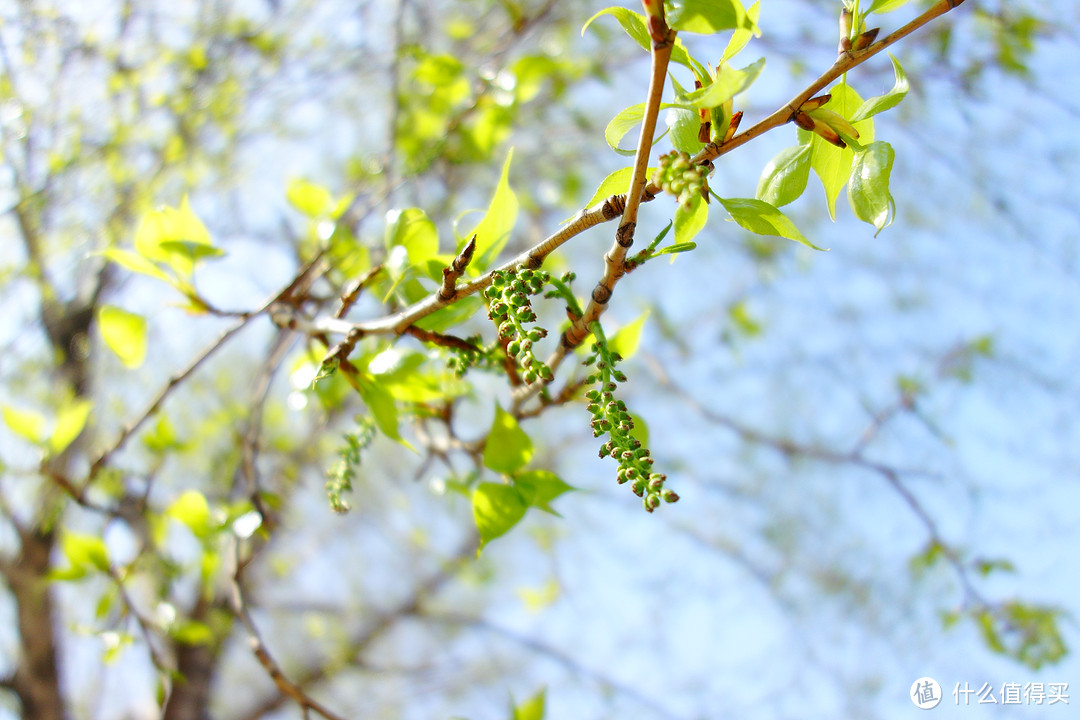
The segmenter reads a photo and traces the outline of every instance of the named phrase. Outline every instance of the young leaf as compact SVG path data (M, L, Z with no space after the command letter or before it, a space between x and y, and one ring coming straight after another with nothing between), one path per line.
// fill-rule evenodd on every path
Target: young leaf
M756 31L756 26L748 17L746 11L739 0L676 0L672 3L673 9L668 16L668 23L671 28L679 31L704 34L714 34L723 30L741 28Z
M399 245L405 247L411 265L419 265L438 254L438 233L434 224L421 208L408 208L395 213L388 213L388 224L385 234L386 248L390 249Z
M644 325L650 313L646 311L635 320L622 328L611 337L608 343L609 349L619 354L625 359L632 357L638 349Z
M147 347L147 331L145 319L141 316L114 306L102 306L98 313L98 325L106 345L118 356L125 366L132 368L140 367L145 358Z
M757 199L741 198L728 199L718 198L735 222L745 229L760 235L774 235L790 239L817 250L824 250L809 241L781 211L768 203Z
M399 442L402 440L398 429L398 413L395 401L389 390L380 383L369 378L362 377L360 381L359 390L361 397L371 413L376 425L381 432L388 437Z
M543 720L545 715L546 693L546 687L528 700L514 707L512 720Z
M866 146L864 150L856 154L848 184L848 196L850 205L857 218L873 225L877 230L875 236L885 227L891 223L895 208L895 204L889 189L890 176L894 159L894 151L889 143L878 141Z
M523 518L528 508L526 501L519 490L508 485L497 483L480 483L472 494L472 506L474 519L481 538L480 549L492 540L506 533Z
M645 104L641 103L626 108L618 113L605 128L605 139L610 147L620 155L630 156L635 154L637 148L624 149L618 145L628 132L642 121L644 113ZM677 103L661 103L659 109L676 108L688 109L688 106Z
M49 440L49 448L52 454L58 454L68 447L82 431L85 426L93 405L92 401L82 398L77 398L65 404L59 409L55 427Z
M909 85L906 75L897 59L890 54L890 58L894 67L895 80L893 88L886 94L870 98L862 103L849 119L853 123L866 119L892 108L899 104L905 97L909 89Z
M582 28L581 33L583 38L587 28L598 18L603 15L611 15L615 17L627 34L641 47L647 51L651 51L651 41L643 16L626 8L613 6L601 10L588 19ZM697 75L704 75L704 68L689 55L680 37L676 39L675 44L672 50L671 61L686 66Z
M632 174L632 167L625 167L610 173L601 183L590 199L583 207L590 208L614 194L622 194L627 192ZM571 216L571 218L567 218L564 222L571 220L575 216ZM650 168L648 174L650 177L652 172L652 168Z
M757 79L765 64L765 58L763 57L742 69L735 69L725 65L721 67L718 77L709 85L689 93L676 99L681 103L685 103L695 108L711 108L718 107L731 98L747 89Z
M746 46L751 36L756 36L760 37L761 33L759 28L756 27L760 12L760 2L754 2L752 6L747 9L746 14L754 25L754 28L742 28L736 29L729 41L722 56L721 63L726 63Z
M670 131L670 142L675 149L681 152L685 152L690 155L696 155L705 145L699 140L700 118L697 111L683 108L672 108L666 113L665 121Z
M850 148L839 148L818 135L799 129L799 135L802 142L808 141L811 147L811 166L820 180L825 191L830 218L835 219L835 203L840 192L848 181L855 152ZM861 97L849 85L841 83L835 86L831 92L832 98L822 107L838 113L846 118L863 103ZM859 142L865 145L873 141L874 130L872 119L866 119L856 123L852 123L860 135Z
M94 535L69 532L64 531L61 540L61 548L70 565L71 569L85 574L89 569L96 569L106 573L109 569L109 561L106 547L102 538Z
M45 435L46 417L39 412L30 410L23 410L7 405L3 405L2 412L4 421L13 432L32 443L41 443L44 439Z
M212 534L214 527L208 502L203 494L195 490L189 490L180 495L165 511L166 515L175 519L187 527L198 539L206 539Z
M637 151L633 148L625 149L619 147L619 143L628 132L642 121L645 107L645 103L638 104L628 107L618 113L608 124L605 129L605 139L608 145L616 152L622 155L631 156Z
M496 188L486 213L479 223L466 237L475 233L477 237L475 259L471 266L479 270L486 269L506 244L516 221L519 207L518 199L508 182L508 175L513 153L513 148L508 153Z
M513 476L514 487L518 489L529 506L533 506L557 516L560 515L550 507L549 503L561 495L576 488L566 483L558 476L548 470L534 470L519 473Z
M496 404L496 414L485 446L483 460L485 466L492 470L509 475L524 467L532 458L534 450L531 439L520 427L515 418Z
M756 195L758 199L778 207L788 204L802 195L807 185L810 169L811 145L797 145L782 150L764 168L757 187Z
M117 248L108 248L101 252L108 259L134 272L147 275L166 282L170 282L170 277L155 264L141 255L130 251Z
M677 207L674 217L674 239L676 244L682 244L690 242L704 227L707 221L708 213L708 206L700 196L695 196L690 201L689 206L685 207L681 204Z
M326 217L334 203L332 195L328 189L322 186L301 178L297 178L291 181L286 191L286 198L291 205L306 216L313 219Z
M910 0L874 0L871 6L865 11L865 14L876 13L886 13L894 11L902 7L910 2Z

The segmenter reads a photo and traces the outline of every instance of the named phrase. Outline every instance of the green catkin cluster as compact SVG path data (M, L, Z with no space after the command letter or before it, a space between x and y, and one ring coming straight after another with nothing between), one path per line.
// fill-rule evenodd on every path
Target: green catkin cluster
M652 177L652 182L665 192L677 197L679 203L685 207L689 205L695 195L706 197L708 193L707 177L711 169L704 165L696 165L691 163L689 154L685 152L672 151L660 156L658 165Z
M634 428L634 423L625 403L613 397L618 383L626 381L626 375L614 367L622 358L618 354L610 351L602 341L597 341L593 346L591 355L585 360L585 364L594 366L594 372L587 377L588 384L599 384L599 388L590 389L586 394L589 403L587 408L593 417L592 426L594 438L608 433L609 438L600 448L599 454L601 458L611 456L619 463L616 481L620 484L631 483L632 491L643 499L644 508L651 513L663 502L674 503L679 499L677 494L664 486L666 475L652 471L654 461L649 452L631 433Z
M338 450L339 460L329 471L326 486L329 501L333 510L338 513L346 513L350 508L349 503L342 497L353 490L352 484L361 461L361 454L370 445L376 434L376 426L371 417L360 417L358 421L358 430L354 433L344 434L346 445Z
M506 342L506 351L517 367L522 379L527 383L533 383L539 380L549 381L554 378L551 369L534 354L533 345L546 336L548 331L541 327L526 327L538 318L533 310L530 296L540 294L551 278L547 272L523 269L517 270L496 271L492 273L492 283L483 293L488 302L489 317L497 326L499 339Z

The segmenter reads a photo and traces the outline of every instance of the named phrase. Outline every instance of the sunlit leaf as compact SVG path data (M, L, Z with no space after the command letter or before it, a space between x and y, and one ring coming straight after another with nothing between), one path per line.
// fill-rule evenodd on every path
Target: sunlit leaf
M825 192L830 218L835 219L835 202L848 180L855 153L851 148L838 148L816 134L800 129L798 132L801 142L811 145L811 166L821 182ZM842 83L832 88L830 101L823 106L847 118L862 104L862 98L849 85ZM860 134L859 142L865 145L873 142L874 136L873 120L869 118L852 124Z
M754 30L755 26L748 16L740 0L673 0L672 10L668 15L668 25L678 31L705 34L713 34L723 30L739 28Z
M693 196L687 205L679 204L674 215L674 239L677 244L689 243L706 225L708 216L708 204L699 196Z
M581 33L583 38L587 28L599 17L605 15L613 15L627 34L641 47L647 51L651 51L651 43L645 19L642 15L623 7L613 6L601 10L588 19L582 28ZM676 38L675 45L672 50L671 61L686 66L697 74L704 73L701 65L690 56L680 38Z
M103 539L95 535L78 533L65 531L61 537L61 549L72 570L83 574L92 569L108 573L109 563L107 549Z
M693 91L682 97L677 98L678 102L686 104L696 108L712 108L722 105L724 102L747 89L757 79L765 65L765 58L763 57L742 69L735 69L726 65L722 66L719 75L710 85Z
M561 479L558 475L546 470L533 470L519 473L513 476L513 484L521 493L527 504L541 509L555 515L559 515L550 506L550 502L565 493L576 489Z
M823 249L810 242L778 208L760 200L748 198L736 198L728 199L718 198L736 223L745 229L760 235L773 235L790 239L817 250Z
M392 439L401 441L401 437L398 428L398 412L395 400L389 390L377 381L362 380L360 384L360 394L365 404L369 409L380 432Z
M118 248L108 248L101 252L108 259L134 272L147 275L166 282L170 281L170 277L153 262L136 253Z
M24 410L3 404L2 413L4 421L14 433L33 443L40 443L45 439L46 417L37 411L29 410Z
M620 355L625 359L632 357L636 352L640 344L643 328L650 313L646 311L640 315L637 319L623 327L610 338L608 344L609 348Z
M761 32L757 25L760 14L760 2L754 2L752 6L747 9L746 13L748 17L754 25L754 28L739 28L734 31L722 56L721 62L725 63L733 57L744 48L752 36L760 36Z
M853 123L866 119L892 108L900 103L906 95L909 89L909 84L905 74L898 60L890 54L890 58L894 67L895 80L893 88L886 94L870 98L862 103L849 119Z
M396 213L386 229L386 245L388 249L399 245L405 247L410 262L414 265L423 263L438 254L438 233L436 227L423 210L418 208L407 208Z
M545 716L546 694L546 688L541 690L531 698L513 708L513 716L512 720L543 720Z
M890 177L894 159L894 151L889 143L878 141L866 146L864 150L856 153L848 184L848 196L850 205L857 218L873 225L878 232L891 223L895 208L895 204L889 188Z
M534 451L531 439L520 427L515 418L496 404L495 409L495 417L485 445L483 460L485 466L494 471L506 474L512 474L526 465L532 458Z
M519 203L516 195L509 185L508 176L513 153L512 148L508 154L503 166L500 178L486 213L479 223L466 237L475 233L477 237L475 255L472 266L479 270L486 269L506 244L517 219Z
M59 454L69 446L83 430L93 406L93 402L84 398L76 398L62 405L57 414L56 423L49 441L49 449L54 454Z
M205 496L196 490L189 490L180 495L165 511L166 515L175 519L187 527L197 538L204 539L210 536L215 528L211 520L211 511Z
M528 504L519 490L508 485L488 482L479 484L472 494L472 505L474 520L480 535L481 548L492 540L506 533L523 518L528 508Z
M145 359L147 347L147 331L146 320L141 316L114 306L102 306L98 313L98 326L106 345L118 356L125 366L132 368L139 367Z
M334 203L333 195L327 188L302 178L298 178L291 181L286 191L286 198L291 205L305 215L313 219L326 217Z
M873 13L887 13L898 9L908 4L912 0L874 0L870 7L864 11L866 14Z
M758 183L756 194L757 198L779 208L797 199L805 190L809 178L811 148L809 144L792 146L781 151L765 166Z

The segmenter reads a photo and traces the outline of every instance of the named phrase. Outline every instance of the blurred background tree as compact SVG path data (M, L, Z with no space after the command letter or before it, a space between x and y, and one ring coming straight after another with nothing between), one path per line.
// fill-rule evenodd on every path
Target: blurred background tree
M520 418L530 451L513 423L492 447L519 449L552 493L556 478L579 489L554 502L562 519L534 511L478 557L471 493L495 464L483 442L512 400L505 375L446 371L448 346L419 337L359 339L352 362L361 369L311 384L333 339L296 323L337 313L342 295L367 280L349 317L378 317L436 282L401 264L424 248L435 270L447 265L504 176L519 209L505 258L535 245L586 202L603 176L628 164L603 143L604 126L618 109L644 100L648 59L610 17L579 29L601 6L540 2L253 2L3 3L0 30L3 223L0 355L0 572L5 580L0 642L0 717L55 718L487 717L837 717L893 717L910 711L909 684L923 674L953 684L1067 682L1077 662L1066 653L1077 594L1077 313L1076 80L1078 8L1038 2L970 2L895 48L913 88L876 131L895 146L896 222L879 236L841 211L832 225L814 189L786 210L828 255L712 219L692 253L636 271L621 284L603 326L642 331L637 353L626 362L628 399L682 502L648 516L597 456L584 404L568 395ZM770 64L739 106L751 121L768 114L834 62L839 1L769 1L761 9L762 34L744 53ZM711 184L723 196L753 196L761 168L794 137L784 128L719 159ZM577 272L579 296L598 279L614 228L605 224L564 247L544 268ZM894 72L882 55L850 73L864 97L888 91ZM674 208L662 199L641 209L639 245L662 230ZM326 497L326 480L352 483L349 514L334 514ZM922 4L876 3L895 13L870 16L888 32ZM720 57L728 37L684 36L700 58ZM563 302L535 300L543 323L558 328ZM494 333L488 321L471 320L456 334Z

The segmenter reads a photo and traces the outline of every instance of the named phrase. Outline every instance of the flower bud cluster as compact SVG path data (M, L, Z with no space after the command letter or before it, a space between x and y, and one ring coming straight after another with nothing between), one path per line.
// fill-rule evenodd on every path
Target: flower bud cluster
M654 461L648 449L633 435L634 421L624 401L615 399L614 394L618 383L626 380L625 374L614 366L623 358L617 353L611 352L601 340L593 344L593 353L584 361L595 368L585 381L590 384L598 384L599 388L590 389L585 395L589 402L587 407L593 418L591 422L594 438L606 434L610 437L599 449L600 458L611 456L619 463L616 479L619 484L629 483L634 493L642 498L645 509L651 513L663 502L672 503L680 499L675 492L665 487L666 475L653 471Z
M523 380L527 383L533 383L539 380L550 381L553 377L552 370L534 354L534 344L548 335L546 328L538 327L526 327L536 321L537 317L532 307L531 296L540 294L551 278L547 272L523 269L519 270L496 271L492 273L492 284L483 292L488 304L488 316L497 325L499 341L505 343L506 354L513 360Z
M652 177L652 182L665 192L677 197L679 203L685 207L689 205L693 197L697 194L707 199L708 191L707 177L711 169L705 165L692 164L690 156L687 152L672 151L660 156L658 165Z

